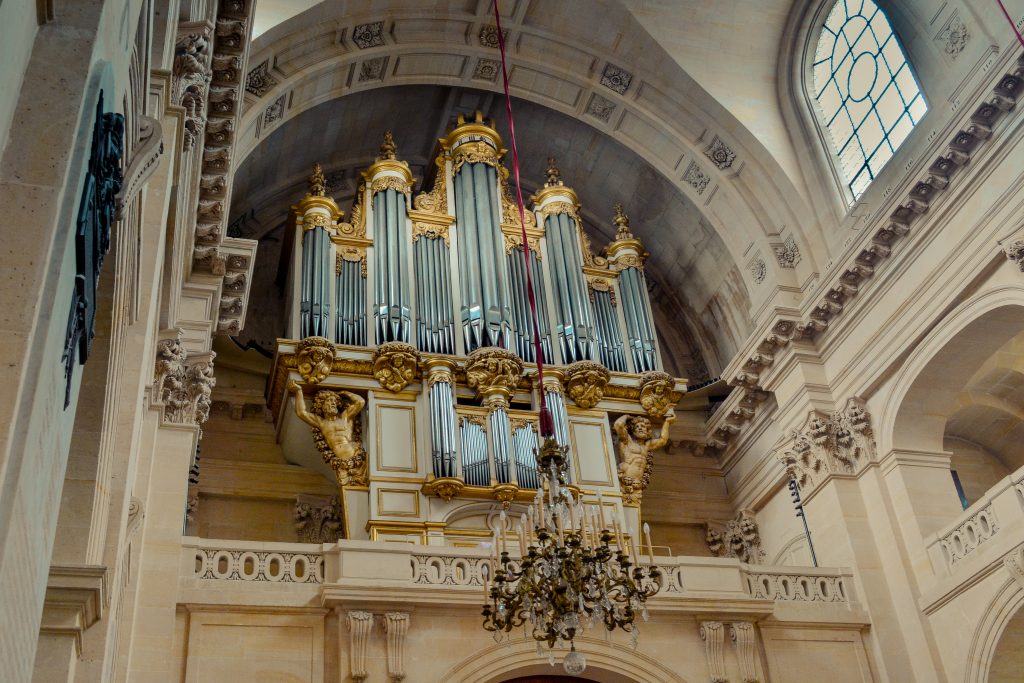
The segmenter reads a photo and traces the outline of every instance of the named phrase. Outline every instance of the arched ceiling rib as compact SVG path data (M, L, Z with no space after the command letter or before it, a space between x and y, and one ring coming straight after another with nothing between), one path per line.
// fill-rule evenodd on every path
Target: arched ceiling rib
M749 130L676 64L621 3L614 0L593 0L582 10L578 3L531 0L509 0L502 3L511 54L511 87L514 95L572 116L637 151L662 175L700 208L706 223L716 231L749 284L756 284L751 265L761 259L767 268L761 298L765 298L773 282L806 280L820 260L805 235L803 200L777 162ZM491 45L491 12L488 0L448 0L425 4L416 0L384 0L372 3L322 3L270 29L256 40L250 64L264 68L274 81L248 100L236 149L243 157L282 122L322 102L352 93L399 84L468 85L498 93L497 52ZM771 247L793 236L804 257L798 274L777 268Z

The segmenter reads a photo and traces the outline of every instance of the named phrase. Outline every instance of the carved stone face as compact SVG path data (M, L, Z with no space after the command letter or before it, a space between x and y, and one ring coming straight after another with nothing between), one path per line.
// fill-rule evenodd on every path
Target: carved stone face
M319 391L315 397L313 408L315 413L328 418L339 415L339 400L337 394L331 391Z
M651 430L651 422L647 418L641 417L636 417L631 420L629 432L637 441L646 441L650 438Z

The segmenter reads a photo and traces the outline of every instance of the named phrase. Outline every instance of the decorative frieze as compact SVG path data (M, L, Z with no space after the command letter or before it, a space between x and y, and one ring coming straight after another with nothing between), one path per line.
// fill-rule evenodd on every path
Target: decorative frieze
M809 574L798 571L776 571L744 572L748 591L753 598L777 601L817 602L832 603L850 603L844 576L829 573Z
M762 562L765 555L761 547L761 541L757 524L752 512L744 509L733 519L724 524L708 523L706 527L706 542L709 549L715 556L736 558L743 562L753 564L758 564Z
M833 474L855 474L876 457L876 447L869 414L860 399L850 398L843 409L827 415L812 411L801 428L790 432L788 445L780 451L779 458L785 466L788 474L797 481L801 489L816 487Z
M724 652L725 628L723 622L713 621L700 622L699 633L700 637L705 643L705 651L709 674L709 683L728 683L724 659Z
M183 151L189 152L201 137L206 124L206 103L209 86L212 76L212 26L207 22L186 22L179 25L175 45L175 56L172 67L173 80L172 93L173 100L185 109Z
M210 548L195 548L195 577L204 580L219 580L253 582L321 584L323 580L323 556L317 553L272 552L260 550L242 550Z
M387 638L387 660L388 676L393 683L399 683L405 679L404 658L404 643L409 627L410 617L409 613L389 612L384 614L384 628Z
M359 683L366 680L368 673L366 665L366 654L369 637L373 621L373 616L370 612L362 611L348 611L347 616L348 628L350 636L350 645L349 649L350 657L350 676L354 682Z
M299 542L310 543L333 543L341 537L343 518L341 504L339 497L318 497L301 494L297 496L294 510L295 526Z

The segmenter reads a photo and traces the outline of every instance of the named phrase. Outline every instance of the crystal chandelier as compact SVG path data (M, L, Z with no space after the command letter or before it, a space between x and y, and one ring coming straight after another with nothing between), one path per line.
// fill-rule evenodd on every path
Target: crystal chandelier
M579 503L568 485L565 456L566 448L560 446L549 436L540 450L538 461L542 484L532 505L518 522L519 559L513 559L504 542L505 512L501 513L501 532L494 532L493 577L484 564L484 629L494 632L496 640L522 625L537 643L538 654L543 655L546 642L549 661L554 666L554 648L568 645L570 650L563 663L566 673L579 676L586 668L585 656L575 650L574 640L586 627L602 625L609 631L619 628L631 634L635 648L638 634L637 614L647 621L646 601L661 589L664 575L654 563L648 524L643 526L647 548L646 564L641 561L635 533L630 530L628 547L619 518L613 513L609 529L602 504L587 507Z

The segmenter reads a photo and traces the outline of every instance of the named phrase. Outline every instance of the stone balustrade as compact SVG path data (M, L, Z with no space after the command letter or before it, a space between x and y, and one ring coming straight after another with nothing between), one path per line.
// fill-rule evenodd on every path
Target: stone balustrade
M984 556L985 562L1008 551L1020 543L1024 534L1024 467L1001 480L951 524L925 539L932 565L937 576L952 576L973 570L960 568L973 563L967 561Z
M183 545L182 578L188 589L202 589L227 582L264 585L305 584L323 592L325 603L334 599L357 600L388 593L393 599L477 605L482 595L482 567L491 561L485 549L385 544L362 541L343 541L333 544L264 543L188 538ZM770 613L772 602L836 603L847 607L853 604L851 572L845 569L748 565L729 558L695 557L657 557L665 578L661 592L651 601L651 611L678 611L684 603L697 599L731 606L738 611Z

